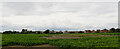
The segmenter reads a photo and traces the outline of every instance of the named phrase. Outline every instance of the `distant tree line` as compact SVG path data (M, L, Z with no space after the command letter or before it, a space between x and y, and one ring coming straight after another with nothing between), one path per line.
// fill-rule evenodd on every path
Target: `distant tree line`
M70 32L68 31L63 31L65 32L61 31L55 31L53 30L51 31L48 29L44 31L29 31L26 29L22 29L22 31L21 32L17 31L4 31L3 34L57 34L70 33L76 33L75 31ZM116 28L111 28L108 33L113 33L118 32L116 33L120 32L120 29L119 28L115 29ZM84 31L77 31L77 33L85 33L84 32ZM100 33L101 30L96 30L96 33Z
M62 34L64 32L60 31L57 32L53 30L51 31L48 29L44 31L29 31L26 29L22 29L22 31L21 32L17 31L4 31L3 34Z
M120 28L114 29L116 28L111 28L110 30L111 34L113 32L120 32Z

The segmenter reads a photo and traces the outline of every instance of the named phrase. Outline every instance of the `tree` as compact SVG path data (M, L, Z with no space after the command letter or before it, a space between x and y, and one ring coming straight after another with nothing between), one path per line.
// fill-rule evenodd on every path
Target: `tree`
M4 31L3 34L12 34L12 31Z
M59 33L63 34L63 33L60 29Z
M59 32L56 32L56 34L60 34L64 33L60 30Z
M111 28L110 31L112 33L113 33L117 30L115 28Z
M49 32L52 34L54 34L56 32L53 30Z
M50 30L48 29L43 32L46 34L50 33Z
M20 32L16 31L13 31L12 34L18 34Z
M116 32L120 32L120 28L118 28L117 27Z
M27 29L22 29L22 33L23 32L27 31Z
M36 30L37 34L41 34L43 32L41 31L37 31Z
M96 32L96 33L100 33L100 29L99 28Z
M33 34L33 31L27 31L28 34Z
M84 33L84 31L80 31L77 33Z
M67 29L65 32L64 30L64 33L68 33Z
M21 33L26 34L27 32L28 34L27 29L22 29Z

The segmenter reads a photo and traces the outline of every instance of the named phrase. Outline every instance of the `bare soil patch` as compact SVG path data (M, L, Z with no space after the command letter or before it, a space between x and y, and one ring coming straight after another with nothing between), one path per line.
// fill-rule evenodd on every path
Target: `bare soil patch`
M99 35L95 37L108 37L115 36L119 36L117 35Z
M52 39L67 39L78 38L83 38L81 37L39 37L41 38Z
M53 39L70 39L77 38L90 37L108 37L115 36L119 36L117 35L95 35L89 34L87 35L65 35L67 36L63 35L59 35L50 37L40 37L40 38Z
M40 45L30 46L33 47L58 47L56 46L51 45L47 44L43 44L45 45Z

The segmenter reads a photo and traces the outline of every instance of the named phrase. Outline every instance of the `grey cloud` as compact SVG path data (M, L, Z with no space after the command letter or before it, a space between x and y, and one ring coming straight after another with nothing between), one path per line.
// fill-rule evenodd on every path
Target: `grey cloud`
M13 15L25 15L26 13L28 13L34 10L34 6L33 3L30 3L28 2L28 3L19 3L19 2L17 2L15 3L13 2L11 3L11 2L10 3L3 3L3 13L4 15L8 15L9 16L9 12L11 16L13 14ZM11 12L11 13L10 12Z
M91 3L87 3L73 2L39 2L41 3L37 2L33 3L35 2L31 3L33 2L28 3L30 2L22 2L24 3L20 2L16 2L18 3L6 3L2 4L5 6L2 8L5 8L3 12L4 14L3 13L4 16L17 15L34 15L32 16L36 15L40 15L38 16L42 15L46 15L53 14L57 12L69 12L76 13L77 12L84 13L88 14L85 12L88 12L92 14L100 14L115 13L117 11L116 8L113 7L116 7L116 3L93 3L89 2Z
M110 4L112 3L86 3L74 2L70 2L64 3L66 2L59 2L61 3L57 2L58 3L54 2L49 2L51 3L47 2L48 3L44 2L39 2L41 3L37 2L39 3L34 2L36 3L22 2L24 3L20 2L16 2L18 3L6 3L2 4L4 5L3 9L4 7L5 9L3 12L6 12L3 14L6 15L10 15L8 14L10 13L5 13L9 11L10 12L12 12L10 14L17 15L43 15L52 14L56 12L74 12L72 13L77 12L83 12L87 11L88 12L89 11L91 13L96 13L100 14L101 13L102 14L110 12L114 12L117 10L112 10L115 8L113 7L117 5L114 3ZM6 11L6 8L9 9ZM39 11L40 10L42 11Z
M10 2L12 3L4 3L3 6L4 4L3 14L4 18L8 18L9 20L4 20L9 22L6 22L2 22L9 25L5 25L3 26L8 26L3 28L5 30L14 29L12 28L17 29L19 29L17 30L24 28L30 28L41 30L48 28L58 30L58 29L62 30L66 29L70 30L85 29L95 29L95 28L116 27L117 23L113 24L110 22L108 23L107 21L104 26L94 27L94 24L99 24L101 23L98 23L99 22L104 22L102 21L106 22L101 18L106 18L106 17L111 19L110 21L115 22L114 21L114 18L113 21L112 20L111 18L115 17L116 19L117 17L117 3L98 3L90 2L92 3L87 2L89 3L73 2L18 2L14 3ZM24 24L22 25L18 24L17 25L16 21L13 22L13 20L12 19L16 20L20 22L23 23L20 21L23 20L27 21L24 23L28 22L32 22L31 23L32 24ZM88 24L83 26L81 25L83 24L78 22L93 23L92 25ZM63 25L59 24L59 23L60 22L62 18L63 22L60 23L66 24L67 25ZM40 20L36 19L39 18L45 18L47 19ZM33 24L33 23L36 24L41 25L39 26L30 25ZM78 18L83 18L82 20L76 19ZM24 18L19 16L27 16ZM20 20L21 19L17 20L16 18L20 18L22 19ZM30 19L26 20L25 19L29 18ZM16 24L11 24L15 22ZM42 24L38 24L39 23L44 23ZM60 21L56 22L58 20L60 20ZM31 21L28 20L32 19ZM41 26L43 25L46 27ZM71 16L71 18L68 17ZM65 15L68 14L70 15ZM10 16L12 17L11 19ZM37 18L34 17L36 16ZM102 23L101 24L103 24L105 23ZM44 25L45 24L46 24L48 25ZM11 16L14 16L14 17L13 17ZM15 17L17 17L15 18L13 18ZM60 19L58 19L59 17ZM10 22L8 21L12 21ZM61 27L59 26L61 25ZM28 17L29 16L31 17ZM36 21L33 21L34 20ZM44 22L41 22L42 21ZM71 22L72 21L74 22Z

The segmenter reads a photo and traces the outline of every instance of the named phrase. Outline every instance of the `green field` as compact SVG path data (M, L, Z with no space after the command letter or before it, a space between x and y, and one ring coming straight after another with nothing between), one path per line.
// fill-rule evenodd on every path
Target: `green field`
M80 33L78 34L2 34L2 46L18 45L25 46L29 46L40 45L47 44L51 45L65 48L76 47L118 47L119 43L118 44L119 39L118 41L118 35L120 35L120 33ZM77 38L65 39L66 38L62 39L57 38L53 39L55 38L51 39L41 38L42 37L79 37L81 38Z

